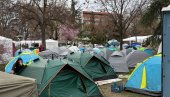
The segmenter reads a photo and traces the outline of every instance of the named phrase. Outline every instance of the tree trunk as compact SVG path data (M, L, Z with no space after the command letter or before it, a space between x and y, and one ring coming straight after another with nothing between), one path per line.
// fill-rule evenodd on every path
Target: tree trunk
M46 49L46 44L45 31L45 25L43 24L41 28L42 34L42 44L44 48L45 51Z
M123 47L123 30L121 28L119 34L120 32L120 41L119 39L120 43L120 50L124 49L123 48L122 45Z

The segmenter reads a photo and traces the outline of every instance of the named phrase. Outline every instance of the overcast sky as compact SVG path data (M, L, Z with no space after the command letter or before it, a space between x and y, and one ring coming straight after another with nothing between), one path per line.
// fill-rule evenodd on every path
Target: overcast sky
M77 6L80 7L82 7L80 8L84 11L99 11L101 8L100 3L99 5L96 1L95 3L96 0L77 0L78 2ZM70 0L70 1L71 1L72 0ZM69 3L69 5L70 5L70 4Z

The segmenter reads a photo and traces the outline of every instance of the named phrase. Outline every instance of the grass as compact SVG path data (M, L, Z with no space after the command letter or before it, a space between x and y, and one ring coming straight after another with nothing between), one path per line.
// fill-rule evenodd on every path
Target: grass
M115 93L111 92L111 85L113 84L106 84L108 85L104 85L100 86L100 89L104 97L152 97L150 96L144 95L130 92L124 91L120 93Z

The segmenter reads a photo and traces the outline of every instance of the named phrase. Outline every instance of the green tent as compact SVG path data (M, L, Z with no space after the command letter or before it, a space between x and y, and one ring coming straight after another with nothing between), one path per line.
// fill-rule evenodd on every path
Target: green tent
M39 97L102 97L102 95L99 90L97 86L88 75L80 66L75 63L68 61L55 60L51 60L46 62L43 62L43 60L40 60L36 62L27 67L21 74L21 75L37 79ZM46 63L48 64L45 64Z
M102 57L94 54L95 55L92 55L88 53L73 53L75 54L68 55L68 60L73 61L71 62L75 62L81 65L82 68L90 75L92 79L96 81L99 80L103 80L115 78L117 77L114 71L111 66L110 66L108 61Z

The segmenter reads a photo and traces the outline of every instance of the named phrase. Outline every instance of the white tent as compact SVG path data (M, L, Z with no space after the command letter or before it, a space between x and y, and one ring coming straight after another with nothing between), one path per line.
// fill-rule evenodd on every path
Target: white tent
M58 47L58 41L51 39L47 39L46 42L46 48L50 50L52 50ZM40 45L42 43L41 40L21 40L23 41L19 41L15 42L16 47L18 45L20 45L20 43L23 44L28 44L29 47L31 47L31 44L36 43L38 43Z
M12 43L13 43L12 39L11 39L4 37L0 36L0 64L5 64L9 61L13 54L13 47Z
M146 36L135 36L123 39L123 41L128 41L129 42L138 40L137 41L137 42L142 43L145 41L146 41L147 37L148 38L152 36L150 35Z

